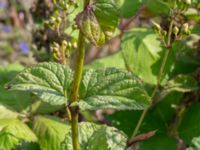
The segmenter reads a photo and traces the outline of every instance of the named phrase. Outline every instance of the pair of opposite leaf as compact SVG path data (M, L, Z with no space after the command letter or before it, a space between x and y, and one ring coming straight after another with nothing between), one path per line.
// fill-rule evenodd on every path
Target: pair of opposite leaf
M82 111L89 110L105 109L108 108L120 110L139 110L143 109L147 107L149 103L149 97L143 86L141 81L137 77L131 73L120 69L110 68L105 68L107 69L93 70L93 69L85 71L81 83L79 94L79 100L78 105ZM73 78L73 73L70 68L60 64L54 63L41 63L37 65L26 69L17 75L16 77L10 84L11 89L26 91L33 93L37 96L43 101L48 103L52 105L61 105L70 103L68 98L71 89L70 89Z
M85 8L83 12L79 13L79 14L76 19L76 23L79 28L85 37L93 44L97 46L100 46L104 44L107 40L109 40L118 24L119 16L119 6L117 0L108 0L110 1L104 0L96 0L90 4Z

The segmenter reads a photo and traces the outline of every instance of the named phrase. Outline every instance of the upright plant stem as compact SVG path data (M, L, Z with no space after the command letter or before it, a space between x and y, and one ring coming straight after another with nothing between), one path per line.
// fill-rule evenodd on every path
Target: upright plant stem
M75 70L73 83L71 97L71 102L77 102L78 100L78 94L81 80L82 76L84 61L85 52L85 48L84 44L85 42L84 37L80 31L79 35L78 44L78 52L76 60L76 68ZM71 110L72 128L72 136L73 150L80 150L79 140L78 133L78 109L77 107L73 107Z
M160 67L159 73L157 77L157 83L153 91L150 100L151 98L151 103L149 107L148 107L143 111L137 124L132 135L132 138L134 138L137 134L140 128L147 113L150 108L151 108L155 101L154 98L158 89L160 85L161 79L164 71L165 65L166 65L170 50L171 44L171 38L173 25L173 21L171 21L170 24L168 33L167 42L167 46L164 41L163 45L164 44L166 48L166 49L162 63Z
M76 61L76 66L75 70L73 83L72 88L71 98L71 102L74 103L78 101L78 97L80 85L81 80L82 76L84 62L85 52L85 39L83 34L79 30L78 46L77 50L78 50ZM71 110L71 124L72 138L73 150L80 150L79 138L78 131L78 116L79 112L78 107L72 107ZM84 3L84 10L89 3L89 0L85 0Z

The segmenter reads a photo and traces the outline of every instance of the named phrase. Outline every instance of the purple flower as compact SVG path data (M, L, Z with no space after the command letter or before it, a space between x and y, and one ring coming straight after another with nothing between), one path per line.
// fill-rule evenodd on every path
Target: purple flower
M2 28L3 31L7 33L11 31L10 27L8 25L4 25Z
M23 54L27 54L30 50L30 49L27 43L23 41L19 43L19 48Z
M0 2L0 9L5 9L7 6L5 2L1 1Z

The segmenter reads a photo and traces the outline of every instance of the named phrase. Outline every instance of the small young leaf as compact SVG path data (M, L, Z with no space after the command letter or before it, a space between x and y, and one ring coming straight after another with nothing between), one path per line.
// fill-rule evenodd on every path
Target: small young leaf
M177 76L173 79L171 80L166 84L164 92L167 93L172 92L170 91L175 91L182 92L182 93L194 91L199 89L197 81L191 76L189 75L179 75Z
M120 0L94 0L94 4L93 2L92 6L94 10L94 13L97 18L98 21L103 31L108 39L112 36L112 34L117 26L118 25L120 12L118 3L119 3Z
M121 132L114 128L103 125L104 126L94 124L92 123L80 123L79 126L79 134L80 144L81 150L124 150L126 146L127 138L124 133ZM71 132L69 132L68 136L67 136L65 144L66 144L63 150L72 150L71 136Z
M77 20L77 24L80 29L83 33L90 41L91 42L95 45L98 46L103 45L105 42L105 34L103 33L101 28L96 18L96 17L92 11L85 11L81 13L78 16Z
M33 132L31 131L27 125L23 123L16 119L0 119L0 149L7 150L9 150L13 148L17 145L21 143L20 142L24 141L29 142L37 142L37 138Z
M85 10L78 15L76 19L76 22L78 26L87 39L92 43L97 46L100 46L104 44L107 40L111 38L112 34L117 26L119 21L119 13L118 2L115 1L117 0L108 0L110 1L104 0L94 0L91 4L87 6Z
M34 131L38 137L39 141L38 140L41 150L60 150L61 148L62 143L64 140L66 135L69 131L70 129L70 125L59 120L58 118L54 117L46 117L39 116L35 117L33 129Z
M42 100L53 105L61 105L65 103L67 103L68 99L67 100L68 89L71 83L72 79L72 71L68 68L63 65L62 65L55 63L42 63L33 67L26 69L17 75L16 77L10 84L11 89L19 90L24 91L28 91L33 93L39 97Z
M139 110L143 109L147 107L149 103L149 99L150 99L141 82L138 78L131 73L118 69L112 68L108 68L94 71L96 70L91 70L87 71L83 77L83 80L81 84L80 95L80 99L79 105L81 110L95 110L99 109L110 108L120 110Z

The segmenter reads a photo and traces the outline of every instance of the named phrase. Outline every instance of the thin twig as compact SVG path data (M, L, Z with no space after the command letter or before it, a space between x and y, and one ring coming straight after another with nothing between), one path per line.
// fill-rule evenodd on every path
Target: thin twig
M167 45L164 57L161 65L157 79L157 83L156 86L153 91L150 100L151 98L151 102L150 106L145 109L144 110L142 113L141 117L140 118L132 135L132 138L136 136L141 126L146 115L148 111L153 105L155 101L154 98L156 94L158 89L160 86L161 79L163 74L166 63L169 55L171 44L171 38L173 26L173 21L171 21L170 24L168 34ZM164 43L163 43L164 45L166 44Z

